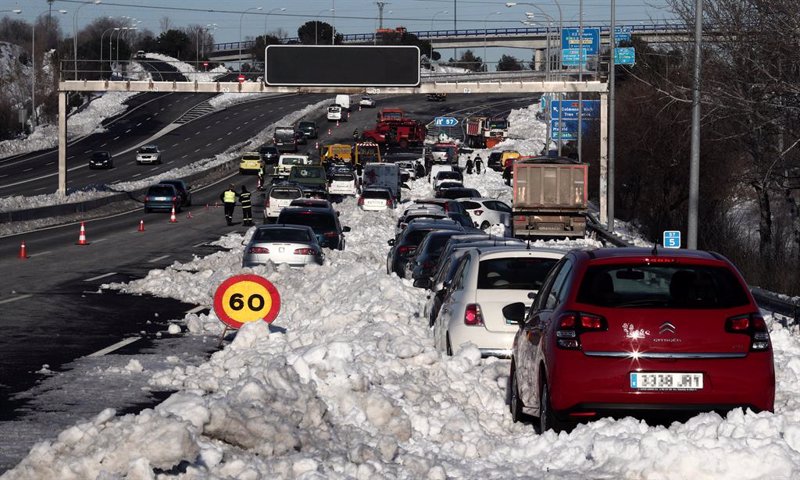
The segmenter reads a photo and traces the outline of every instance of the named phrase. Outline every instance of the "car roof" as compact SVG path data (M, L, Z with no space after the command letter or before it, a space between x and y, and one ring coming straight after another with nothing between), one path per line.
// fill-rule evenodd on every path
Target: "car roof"
M148 190L153 188L162 187L167 187L172 189L176 191L177 193L177 191L176 187L172 184L168 183L157 183L159 184L150 185L148 188Z
M497 201L501 202L507 204L508 203L498 199L487 197L477 197L473 198L467 197L461 197L463 198L458 198L454 200L457 201L471 201L476 202Z
M261 230L284 229L299 229L304 230L312 228L306 225L288 224L270 224L266 225L260 225L256 226L256 229Z
M332 214L333 210L332 208L320 207L294 206L288 206L282 208L280 215L282 215L285 213L290 213L305 212L323 214L328 215Z
M158 148L157 145L153 144L146 144L148 145L143 145L139 147L141 148Z
M455 221L448 218L437 219L423 218L415 219L409 222L405 230L414 229L430 228L431 226L444 229L463 229L463 227Z
M530 248L524 245L513 245L492 247L487 250L479 247L476 249L480 260L497 258L520 257L526 257L531 256L539 258L549 258L558 259L564 256L567 252L564 250L560 250L548 248Z
M248 152L243 152L242 155L243 156L247 155L258 156L260 155L259 152L253 151L246 151Z
M612 248L603 248L598 247L594 248L578 249L572 250L579 255L588 257L591 259L637 259L648 258L652 259L659 258L667 258L702 261L725 261L724 257L714 252L700 250L678 249L630 247Z

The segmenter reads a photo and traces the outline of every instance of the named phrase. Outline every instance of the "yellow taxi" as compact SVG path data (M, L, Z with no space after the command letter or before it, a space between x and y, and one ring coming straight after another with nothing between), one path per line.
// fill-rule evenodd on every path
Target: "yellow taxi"
M257 174L262 165L262 161L261 156L258 152L246 152L243 153L240 161L239 170L241 174Z

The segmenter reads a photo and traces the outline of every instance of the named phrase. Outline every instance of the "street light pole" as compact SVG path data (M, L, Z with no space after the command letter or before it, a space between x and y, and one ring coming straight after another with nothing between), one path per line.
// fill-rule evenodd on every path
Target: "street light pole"
M335 25L336 18L335 9L335 0L332 0L332 6L331 10L332 14L332 34L331 45L335 45L335 38L336 34Z
M112 31L112 34L115 27L109 27L108 29L104 30L105 31L101 34L100 51L100 73L101 81L103 76L104 71L104 67L103 62L104 64L103 45L103 39L106 33L107 32Z
M100 4L102 0L92 0L87 2L86 2L77 7L73 16L73 33L74 55L74 80L77 80L77 15L81 8L89 4Z
M483 58L485 69L485 71L488 71L488 65L486 57L487 53L487 29L488 31L487 24L488 18L493 15L498 15L502 12L496 11L486 16L484 20L484 52Z
M318 45L318 24L321 23L320 20L320 15L324 12L331 12L334 10L330 9L323 9L318 12L315 16L316 20L315 21L315 45Z
M268 19L270 14L276 11L284 11L287 9L284 7L278 7L272 9L266 13L265 17L264 26L264 34L265 46L266 44L267 31L267 27Z
M122 27L120 33L118 34L116 48L116 62L119 67L119 45L120 37L124 31L127 35L127 31L136 29L136 27Z
M693 82L692 117L690 157L689 202L689 207L687 229L687 247L691 249L697 249L699 190L700 150L700 125L701 107L700 103L701 71L702 14L703 8L703 0L695 0L695 29Z
M448 12L447 10L443 10L437 12L433 14L431 21L431 25L430 30L433 31L433 26L435 18L438 14L447 14ZM430 60L432 61L433 42L431 40L430 49Z
M248 12L252 10L260 11L263 7L251 7L242 12L240 17L239 34L239 72L241 75L242 61L242 23L244 15Z

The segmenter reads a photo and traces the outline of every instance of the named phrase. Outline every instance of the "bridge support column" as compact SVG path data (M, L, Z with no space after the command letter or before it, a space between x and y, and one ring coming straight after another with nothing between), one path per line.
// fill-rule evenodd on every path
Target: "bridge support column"
M545 49L534 49L534 71L542 71L544 68L544 63Z
M60 195L66 195L66 174L67 170L66 166L67 146L67 116L66 112L67 100L67 91L59 91L58 96L58 185L57 193Z
M608 164L609 158L608 147L609 133L608 110L608 93L600 93L600 173L599 178L600 182L599 189L599 204L600 224L608 227L608 195L614 192L608 192Z

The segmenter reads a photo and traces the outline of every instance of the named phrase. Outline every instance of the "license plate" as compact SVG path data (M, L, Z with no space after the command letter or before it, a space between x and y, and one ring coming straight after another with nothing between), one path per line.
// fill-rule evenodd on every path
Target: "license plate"
M677 373L671 372L667 373L649 372L632 372L630 375L630 385L632 389L639 390L701 390L703 387L703 373Z

